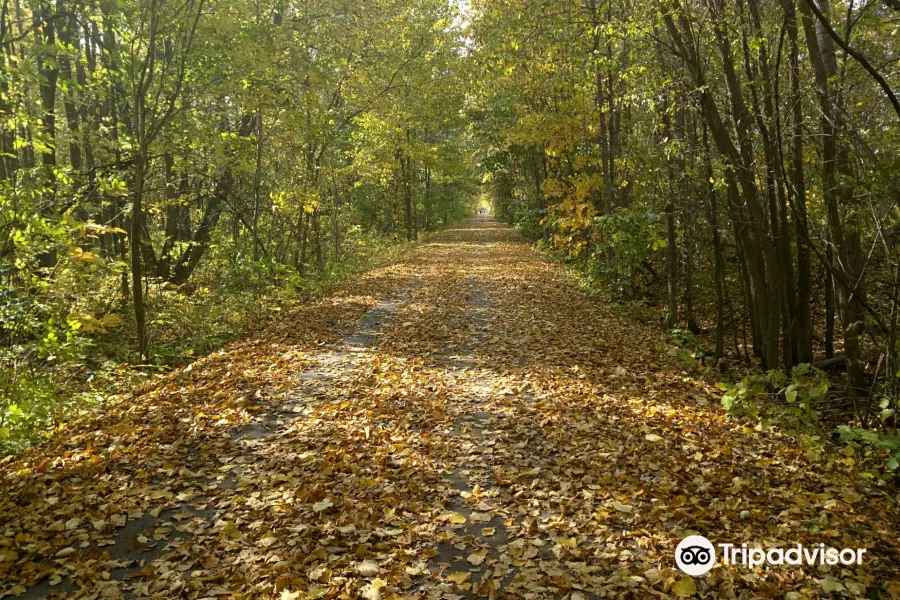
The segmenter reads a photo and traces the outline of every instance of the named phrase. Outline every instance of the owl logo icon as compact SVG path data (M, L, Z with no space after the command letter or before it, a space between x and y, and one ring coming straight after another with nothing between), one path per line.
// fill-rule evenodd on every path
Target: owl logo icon
M715 562L715 550L713 545L707 538L697 535L693 535L685 538L679 543L676 549L675 554L676 563L679 569L686 574L693 576L698 576L706 573L711 569Z

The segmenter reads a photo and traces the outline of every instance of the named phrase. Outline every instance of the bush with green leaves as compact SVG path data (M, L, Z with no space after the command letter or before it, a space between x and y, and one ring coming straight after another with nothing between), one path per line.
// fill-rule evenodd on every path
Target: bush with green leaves
M102 279L116 280L119 272L117 264L102 257L89 246L96 237L112 232L111 228L77 220L69 210L54 224L39 215L24 217L12 211L16 199L4 195L0 199L0 214L17 224L10 232L8 252L0 270L0 413L0 450L15 450L39 439L55 429L65 419L88 408L94 401L93 395L63 389L72 372L81 368L92 346L90 334L121 323L122 319L109 311L117 306L98 292L97 282Z
M87 397L62 394L56 372L58 365L81 360L89 346L87 338L79 334L80 322L72 318L61 324L51 317L43 321L36 318L33 305L11 302L9 290L0 294L0 312L3 318L2 324L7 343L0 347L0 450L14 450L35 441L50 432L69 416L84 409L83 401Z
M862 428L846 426L838 426L838 432L842 441L852 446L861 446L866 454L876 454L881 458L886 469L895 473L900 467L900 435L897 431L883 432Z
M594 282L608 288L617 296L624 299L631 298L637 290L637 274L641 266L651 253L666 247L666 240L658 236L656 229L658 218L656 213L638 210L619 209L613 212L595 218L596 227L594 233L593 250L590 257L590 273Z
M739 417L756 419L763 418L767 420L775 413L790 424L811 425L818 421L819 415L814 406L817 401L824 398L829 389L830 382L824 372L807 364L800 364L793 368L789 378L782 370L771 370L764 374L750 375L735 383L720 383L719 387L723 390L722 403L725 408Z
M867 426L857 426L841 425L837 429L841 440L879 462L889 472L900 477L900 430L897 425L896 408L897 404L896 387L896 380L900 380L900 371L894 375L893 380L886 380L880 391L877 406L877 412L866 409L860 419L860 423Z
M512 208L511 222L515 223L517 229L526 239L533 240L537 240L543 237L544 231L547 225L546 219L548 218L546 209L529 208L523 205L514 205Z

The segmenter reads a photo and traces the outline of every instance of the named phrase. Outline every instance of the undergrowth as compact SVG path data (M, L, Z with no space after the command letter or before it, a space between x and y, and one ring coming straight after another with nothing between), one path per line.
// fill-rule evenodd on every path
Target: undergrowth
M323 260L321 271L314 262L302 276L295 270L273 261L213 257L196 271L189 284L177 286L149 279L146 290L151 354L140 362L133 319L127 298L121 294L121 266L93 264L95 280L101 267L104 275L95 289L66 288L67 282L77 280L62 270L51 288L39 289L28 298L0 293L0 305L10 342L0 349L0 454L13 454L63 428L68 420L105 407L148 388L169 371L190 362L261 326L314 297L337 287L356 274L395 260L409 245L400 239L357 231L346 239L340 259ZM85 268L81 263L73 261L74 266Z

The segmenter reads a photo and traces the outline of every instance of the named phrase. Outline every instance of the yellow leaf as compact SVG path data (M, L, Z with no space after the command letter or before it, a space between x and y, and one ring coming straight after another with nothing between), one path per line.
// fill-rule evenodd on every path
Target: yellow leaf
M447 577L448 580L454 582L458 586L462 584L468 580L471 574L472 573L466 572L457 572Z
M684 575L681 579L672 586L671 591L674 594L679 597L687 597L691 596L697 592L696 584L690 576Z
M446 520L453 524L463 524L467 522L466 517L458 513L449 513L441 517L441 520Z
M885 589L891 597L895 600L900 600L900 580L893 580L886 585Z
M240 538L241 534L234 521L228 520L223 528L222 533L223 537L228 538Z
M122 324L124 320L120 316L112 314L107 314L100 319L100 323L105 327L115 327Z
M85 333L91 333L99 331L102 329L102 322L91 315L87 314L81 314L77 315L73 315L74 319L79 323L81 331Z
M0 552L0 563L12 563L18 559L18 554L14 551L7 549L2 549Z

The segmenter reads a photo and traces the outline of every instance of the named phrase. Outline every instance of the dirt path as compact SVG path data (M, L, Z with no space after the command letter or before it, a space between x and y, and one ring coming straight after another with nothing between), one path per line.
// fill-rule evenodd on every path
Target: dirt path
M621 319L574 287L558 266L546 261L495 221L480 219L433 237L397 265L376 271L259 333L172 375L161 388L76 427L0 469L0 597L163 598L639 598L690 595L725 598L855 596L900 598L897 500L863 486L847 458L816 459L789 437L759 433L721 412L713 389L668 358L660 333ZM718 542L868 548L867 560L859 567L718 568L687 582L674 567L674 545L692 531Z

